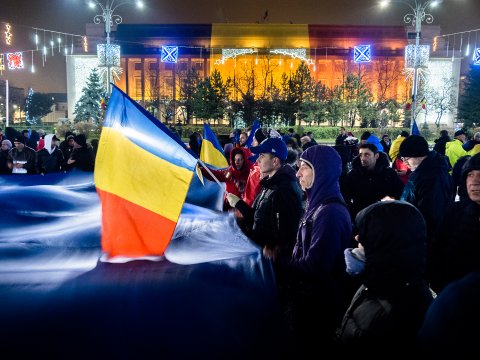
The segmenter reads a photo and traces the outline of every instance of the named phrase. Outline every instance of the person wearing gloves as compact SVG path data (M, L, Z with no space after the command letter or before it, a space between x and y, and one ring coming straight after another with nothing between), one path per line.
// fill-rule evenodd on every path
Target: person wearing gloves
M251 206L234 194L227 192L227 199L230 205L239 211L243 218L238 223L243 232L252 240L263 249L264 254L273 254L277 257L290 257L295 243L296 234L302 211L302 193L295 175L293 168L285 163L287 156L287 147L281 138L267 138L259 145L250 148L251 152L259 155L257 160L262 178L260 182L261 189ZM281 287L283 281L282 276L276 267L278 278L277 284Z

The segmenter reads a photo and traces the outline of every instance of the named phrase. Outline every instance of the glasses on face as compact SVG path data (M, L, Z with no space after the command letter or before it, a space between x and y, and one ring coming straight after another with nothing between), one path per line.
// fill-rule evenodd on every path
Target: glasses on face
M407 162L412 158L410 157L401 157L401 159L403 162Z

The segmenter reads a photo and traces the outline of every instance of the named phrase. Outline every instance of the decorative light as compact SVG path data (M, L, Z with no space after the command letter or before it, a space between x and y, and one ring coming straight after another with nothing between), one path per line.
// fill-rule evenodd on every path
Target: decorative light
M476 48L474 52L473 61L473 65L479 66L480 64L480 48Z
M238 56L255 53L256 52L254 49L250 48L234 48L236 49L229 48L225 48L227 49L222 49L222 57L221 59L217 59L215 62L216 65L224 64L225 60L229 59L230 58L235 58Z
M84 52L88 52L88 40L86 36L83 36L83 46ZM73 48L73 44L72 42L72 46Z
M297 58L304 61L309 65L313 64L313 60L309 59L307 59L306 54L306 50L305 48L302 48L298 49L276 49L270 50L270 53L276 54L280 54L290 56L293 58Z
M13 35L11 31L11 25L8 23L6 23L5 26L5 43L8 45L12 45L12 39Z
M0 54L0 73L3 74L3 72L5 69L4 54Z
M22 52L17 52L13 53L6 53L7 57L8 67L9 70L22 69L24 68L23 57L23 56Z
M370 45L359 45L354 47L354 62L357 63L367 63L371 62L371 49Z
M162 46L161 55L161 62L172 63L177 63L178 55L178 47L174 46Z
M97 56L99 63L98 67L106 67L113 66L120 67L120 60L121 54L119 45L105 44L97 44Z
M429 52L430 48L429 45L414 45L407 45L405 48L405 68L424 68L428 67L429 57Z

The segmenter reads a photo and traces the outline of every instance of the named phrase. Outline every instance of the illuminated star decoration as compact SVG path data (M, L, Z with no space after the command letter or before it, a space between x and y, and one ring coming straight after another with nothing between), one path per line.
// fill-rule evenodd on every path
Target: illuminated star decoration
M24 68L23 57L22 53L21 52L17 52L15 53L7 53L8 68L9 70L22 69Z
M174 46L162 46L161 57L161 62L172 63L177 63L178 53L178 47Z
M480 48L476 48L474 52L473 63L473 65L479 66L480 64Z
M354 62L357 63L366 63L371 62L371 49L370 45L359 45L354 47Z

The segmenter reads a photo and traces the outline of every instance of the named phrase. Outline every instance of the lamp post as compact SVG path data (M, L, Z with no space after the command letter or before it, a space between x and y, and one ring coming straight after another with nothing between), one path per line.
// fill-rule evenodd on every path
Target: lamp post
M102 22L105 24L106 44L104 49L105 53L105 64L107 68L107 82L106 86L107 96L109 96L111 91L110 84L111 78L110 80L111 74L110 69L112 65L112 53L110 33L111 33L111 29L114 23L117 25L122 23L123 20L121 16L115 13L118 7L125 5L135 5L139 8L143 8L143 2L140 0L130 0L122 1L108 0L103 4L97 0L89 0L88 5L90 8L94 8L98 5L103 13L95 15L93 19L95 24L99 24Z
M418 70L420 66L420 59L421 57L420 44L422 21L430 25L434 19L432 15L426 12L428 7L432 8L437 6L442 0L428 0L422 3L422 1L418 0L406 1L408 0L398 0L396 1L406 5L410 8L411 12L404 15L404 22L407 24L411 24L415 29L415 44L413 58L414 56L413 65L413 75L412 98L412 102L411 109L412 113L411 118L410 131L412 131L415 120L415 113L417 101L418 85ZM383 7L387 6L392 0L382 0L379 4Z

